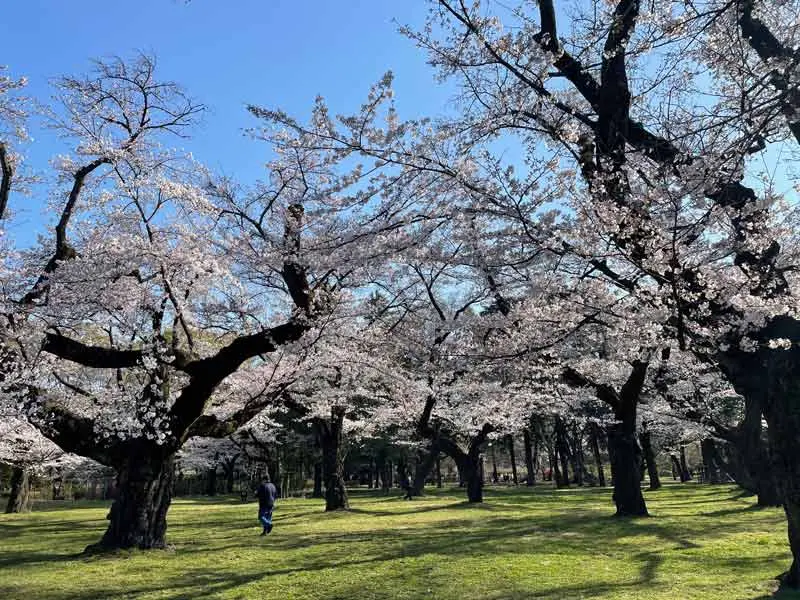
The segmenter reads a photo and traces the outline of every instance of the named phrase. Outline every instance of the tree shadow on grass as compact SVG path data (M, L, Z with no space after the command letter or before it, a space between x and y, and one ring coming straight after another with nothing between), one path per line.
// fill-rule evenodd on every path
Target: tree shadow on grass
M277 529L275 534L264 539L264 549L277 554L285 564L270 570L266 551L262 562L257 553L251 562L214 564L213 572L183 567L179 574L166 573L149 582L143 579L123 589L107 590L103 581L84 585L81 591L39 592L35 597L50 600L72 600L95 598L135 598L152 592L169 599L213 597L243 587L256 586L264 578L385 564L403 560L397 575L381 575L380 586L369 598L394 598L394 586L413 585L414 557L434 557L435 561L514 554L531 555L541 552L592 561L606 560L587 551L601 543L603 555L612 556L612 560L630 560L639 566L638 576L622 582L584 581L561 587L525 589L508 580L496 595L485 596L493 599L591 597L645 587L656 580L664 551L693 551L724 535L742 531L741 521L687 517L662 522L658 519L619 519L596 507L575 508L570 502L556 513L548 501L542 503L548 512L539 516L532 511L522 513L504 500L518 502L519 493L504 493L491 508L460 502L428 505L424 500L406 510L377 510L360 508L330 516L331 529L296 533L290 529L305 516L323 517L323 511L286 511L287 530ZM242 528L237 520L212 519L190 523L170 523L170 529L183 532L186 527L214 528L215 537L177 545L175 555L188 555L192 564L251 547L256 541L249 536L231 544L219 545L223 537L237 538ZM47 553L39 554L21 551L10 554L0 552L0 566L65 561L73 564L85 561L118 561L118 557L85 558L67 554ZM454 517L417 524L401 517L416 513L428 513L454 508ZM742 565L732 558L704 556L705 563L735 574ZM452 585L445 574L432 575L422 570L419 577L429 577L431 586ZM85 523L61 521L45 525L65 533ZM320 592L330 599L347 597L341 585L334 590ZM348 517L379 517L374 527L364 518L354 519L351 526L363 530L348 530ZM773 513L763 513L765 525L779 522ZM657 538L643 551L642 536ZM25 593L6 593L7 598L30 596L30 587ZM773 556L764 558L765 570L777 559ZM773 598L799 598L783 592ZM350 598L364 596L354 587ZM399 517L397 525L382 518ZM325 575L318 575L313 581L324 581ZM87 526L97 527L97 520Z

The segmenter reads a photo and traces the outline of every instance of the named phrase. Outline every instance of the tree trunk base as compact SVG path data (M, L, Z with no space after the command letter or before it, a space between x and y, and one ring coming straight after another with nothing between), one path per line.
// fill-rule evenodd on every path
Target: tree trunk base
M115 550L136 548L145 550L166 548L166 516L171 502L173 478L173 458L169 457L165 460L153 459L149 461L136 460L137 456L132 463L120 468L117 479L117 493L108 515L109 526L100 541L87 547L83 552L88 553L106 552Z

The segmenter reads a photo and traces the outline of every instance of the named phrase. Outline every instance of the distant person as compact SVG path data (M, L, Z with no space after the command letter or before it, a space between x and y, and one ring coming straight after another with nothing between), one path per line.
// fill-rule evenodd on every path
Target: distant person
M258 519L263 527L262 536L266 535L271 532L273 527L272 522L272 518L277 490L274 484L271 483L269 475L264 475L261 482L256 491L259 502L259 508Z

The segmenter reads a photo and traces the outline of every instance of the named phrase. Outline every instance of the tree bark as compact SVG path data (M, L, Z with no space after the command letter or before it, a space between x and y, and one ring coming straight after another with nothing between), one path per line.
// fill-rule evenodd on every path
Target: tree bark
M321 462L314 462L314 474L313 476L314 482L312 494L312 498L323 498L323 467Z
M574 476L574 483L580 487L584 485L584 461L582 433L576 422L573 426L572 438L571 459Z
M441 468L441 452L437 452L436 459L436 467L435 465L436 473L436 488L442 488L443 484Z
M475 437L471 440L467 451L462 450L456 442L446 435L440 435L438 440L441 450L455 461L459 473L459 477L466 487L467 498L469 503L479 503L483 502L484 475L483 470L483 458L480 451L485 442L488 435L495 430L492 426L485 424Z
M562 486L562 480L560 470L558 464L558 457L553 443L548 448L548 456L550 468L550 480L555 482L557 488Z
M108 514L109 526L100 541L86 548L86 552L132 548L153 549L166 547L167 512L171 503L174 469L174 454L164 455L160 449L153 449L148 453L141 451L131 453L123 462L117 471L115 498Z
M5 511L7 514L28 512L30 509L30 484L29 471L25 468L21 466L16 466L12 468L11 481L11 490Z
M206 495L211 496L215 496L217 491L217 469L215 464L215 466L207 470L206 483Z
M723 478L722 474L723 468L719 458L719 453L716 446L716 441L712 438L706 438L702 440L700 445L703 463L705 468L705 482L711 484L718 484L723 482Z
M525 427L523 431L524 453L527 473L526 484L528 486L533 486L535 483L535 465L533 455L531 436L529 428Z
M557 453L561 466L560 479L557 483L557 487L569 487L570 483L569 472L569 465L571 453L567 438L567 432L565 423L560 417L556 417L556 422L555 429Z
M650 432L645 426L639 436L649 479L650 490L656 490L660 489L661 485L657 467L655 454L652 445Z
M479 503L483 502L483 479L481 475L480 461L470 458L468 454L462 452L460 456L454 457L459 473L460 478L464 483L466 489L467 499L469 503Z
M797 343L800 338L800 321L788 316L775 317L758 334L758 349L750 354L733 347L720 355L722 367L736 390L746 398L750 397L758 400L768 426L769 452L773 472L787 518L788 539L793 561L789 570L784 577L785 583L793 587L800 587L800 462L798 458L800 454L800 387L800 348ZM792 345L789 349L769 348L769 341L775 339L792 339Z
M685 446L681 444L679 453L680 457L681 482L685 482L692 480L692 475L689 469L686 457Z
M512 478L514 485L518 485L518 475L517 470L515 449L514 444L514 440L513 436L509 434L506 439L507 439L507 443L510 459L512 470Z
M424 495L424 489L426 481L436 465L440 450L439 446L437 442L433 442L428 449L421 451L415 466L413 482L411 484L408 493L409 497L421 496Z
M235 466L239 455L238 454L230 458L222 461L222 466L225 477L225 489L227 494L232 494L234 490L235 476L236 471Z
M491 449L492 471L492 483L497 483L499 480L499 475L497 466L496 453L496 445L492 443Z
M641 491L640 478L641 451L636 439L635 426L635 410L633 415L628 415L624 421L610 425L607 430L609 450L614 478L614 499L617 509L617 516L644 516L648 514L644 499Z
M325 484L326 511L349 510L349 501L345 485L344 470L344 460L342 444L343 440L342 434L345 411L343 407L332 407L330 420L319 419L318 423L322 453L323 473Z
M599 438L602 432L598 424L596 423L590 423L590 443L592 450L598 475L598 485L601 487L606 487L606 482L604 468L600 449Z

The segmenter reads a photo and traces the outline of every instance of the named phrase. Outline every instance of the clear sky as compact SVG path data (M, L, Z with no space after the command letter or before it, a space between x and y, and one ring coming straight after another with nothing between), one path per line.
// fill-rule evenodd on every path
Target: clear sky
M241 130L257 122L244 110L247 103L282 109L296 116L306 117L317 94L326 96L334 112L356 111L371 85L387 70L394 70L398 108L402 117L444 113L449 92L437 85L424 53L397 32L397 24L420 24L424 19L429 5L421 0L194 0L188 3L181 0L4 0L0 14L0 39L4 40L0 63L8 66L12 75L29 77L28 96L45 99L49 96L48 79L61 75L85 73L90 59L112 55L126 57L138 50L157 56L159 77L180 82L197 101L207 104L209 112L191 140L180 143L207 165L248 183L264 175L265 145L247 138ZM45 170L48 159L61 150L58 141L34 126L35 141L23 150L31 167ZM16 198L20 241L30 236L42 218L43 198Z

